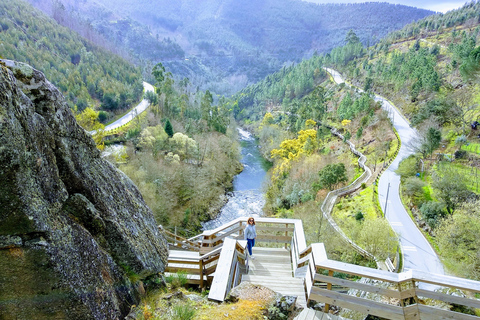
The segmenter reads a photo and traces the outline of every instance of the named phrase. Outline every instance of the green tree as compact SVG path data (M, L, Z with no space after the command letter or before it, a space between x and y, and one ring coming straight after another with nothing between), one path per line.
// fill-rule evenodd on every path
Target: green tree
M165 131L170 138L173 137L174 133L173 128L169 119L167 119L165 125Z
M445 209L445 204L435 201L429 201L425 203L420 207L420 211L423 217L428 224L432 227L436 227L447 214L446 210Z
M207 120L207 123L210 118L211 114L211 109L213 101L213 97L209 90L207 90L202 98L201 103L201 111L202 119Z
M394 172L401 176L402 180L403 179L414 176L419 172L418 159L413 155L412 155L407 158L403 159L400 163L396 171Z
M352 29L350 29L347 34L345 38L345 41L347 45L352 45L356 44L360 42L360 40L356 34Z
M478 199L476 202L468 203L464 203L453 215L442 221L436 232L438 245L447 265L456 275L468 278L480 280L480 236L480 203Z
M348 180L347 176L347 172L344 163L339 163L337 164L330 164L326 165L323 169L319 171L319 179L317 183L315 183L313 187L317 190L321 188L325 188L331 190L339 184Z
M413 138L408 144L409 147L416 152L421 154L424 159L429 155L430 155L439 147L441 140L441 133L439 129L432 127L422 130L420 130L418 135Z
M152 70L152 74L154 77L156 81L155 87L161 87L162 84L165 79L165 68L161 62L160 62L156 64Z
M463 179L462 175L455 171L451 170L442 171L442 165L438 170L441 171L433 175L433 188L437 190L439 198L442 199L446 206L446 208L449 214L452 214L459 205L467 200L472 194L465 183L465 179Z

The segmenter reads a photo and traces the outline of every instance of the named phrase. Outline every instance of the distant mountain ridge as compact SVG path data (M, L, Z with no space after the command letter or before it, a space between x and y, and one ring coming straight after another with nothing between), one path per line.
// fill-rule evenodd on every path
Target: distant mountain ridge
M102 35L118 45L130 49L139 60L149 60L151 65L161 61L173 72L182 77L196 78L203 71L201 82L216 83L212 90L219 92L231 90L236 91L248 83L255 82L278 69L286 63L297 62L317 51L323 53L343 44L346 33L352 28L363 43L375 43L389 32L402 28L406 24L432 14L434 12L405 6L382 3L343 4L329 4L321 5L295 0L261 0L257 1L205 0L199 5L198 1L188 0L158 0L154 1L112 0L58 0L57 5L89 22ZM28 0L37 5L51 2L44 0ZM154 42L163 44L165 51L155 49Z

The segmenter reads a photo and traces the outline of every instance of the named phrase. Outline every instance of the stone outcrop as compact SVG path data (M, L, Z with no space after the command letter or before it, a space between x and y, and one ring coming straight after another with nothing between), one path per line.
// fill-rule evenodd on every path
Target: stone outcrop
M168 254L166 239L158 232L152 213L131 180L101 157L90 135L79 126L60 92L38 71L25 64L0 59L0 309L0 319L122 319L128 314L131 305L139 303L138 280L164 271Z

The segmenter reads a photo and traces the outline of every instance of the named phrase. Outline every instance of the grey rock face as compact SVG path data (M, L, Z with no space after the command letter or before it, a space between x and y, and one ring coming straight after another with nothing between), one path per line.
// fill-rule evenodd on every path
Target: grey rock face
M38 71L25 64L0 59L0 291L0 319L119 319L127 316L131 305L139 303L135 281L164 270L168 255L166 239L158 232L152 213L129 178L101 158L91 137L76 122L61 93Z

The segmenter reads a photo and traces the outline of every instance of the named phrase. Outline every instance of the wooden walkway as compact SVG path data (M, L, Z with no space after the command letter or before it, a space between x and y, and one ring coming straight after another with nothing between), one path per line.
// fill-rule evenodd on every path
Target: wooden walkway
M297 278L293 277L293 273L290 255L290 251L282 248L270 248L254 247L253 252L254 259L249 260L249 269L248 274L242 276L242 282L248 282L264 286L284 295L297 296L297 303L304 307L306 306L306 299L305 295L304 282L303 278Z
M349 320L346 318L342 317L326 313L325 313L311 309L305 308L298 316L293 319L296 320Z

